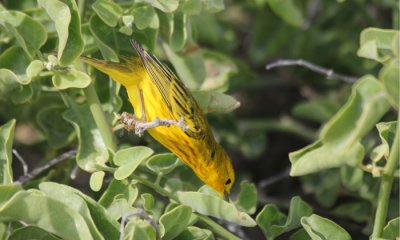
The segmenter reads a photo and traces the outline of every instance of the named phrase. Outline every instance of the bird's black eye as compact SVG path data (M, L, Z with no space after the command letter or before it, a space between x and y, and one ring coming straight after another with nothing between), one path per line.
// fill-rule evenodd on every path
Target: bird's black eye
M229 177L225 183L225 185L229 185L231 183L231 179Z

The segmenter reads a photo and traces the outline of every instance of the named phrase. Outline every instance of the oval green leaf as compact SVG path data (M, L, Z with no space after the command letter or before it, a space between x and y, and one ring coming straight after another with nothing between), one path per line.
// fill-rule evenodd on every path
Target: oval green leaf
M43 25L24 13L16 11L0 11L0 24L5 28L14 36L18 43L24 50L31 59L35 55L37 50L45 43L47 38L47 34L45 29Z
M297 27L301 27L304 23L304 16L301 10L297 5L296 7L296 1L290 0L267 0L268 3L272 10L286 22L291 25Z
M351 236L341 227L332 221L328 219L319 216L314 214L309 217L305 217L301 218L301 223L304 228L312 240L328 240L332 239L351 240Z
M240 185L240 191L236 201L236 204L240 210L245 212L249 214L251 214L255 213L257 204L257 190L255 185L246 181L242 181Z
M80 168L84 170L89 172L93 172L97 170L96 165L99 164L101 165L108 161L109 153L98 128L88 105L83 105L79 106L75 106L63 113L63 118L72 124L74 128L78 138L78 144L79 142L77 157L76 155L77 162Z
M192 93L194 97L203 111L205 113L218 112L227 113L232 111L240 107L240 102L235 99L234 97L221 93L213 91L193 91Z
M171 153L165 153L163 154L158 154L151 157L146 163L146 165L149 169L158 174L159 173L167 174L173 170L177 165L176 163L179 161L175 155Z
M66 0L62 1L54 0L39 0L39 4L44 7L50 18L54 21L59 39L58 54L58 58L61 65L67 65L71 63L82 53L84 44L83 39L81 33L81 28L79 12L78 8L74 0Z
M34 226L28 226L24 227L21 227L16 230L9 236L8 240L12 240L31 239L50 240L60 240L60 238L38 227Z
M181 205L169 211L161 216L159 221L160 225L160 234L162 238L162 239L169 240L173 239L181 233L182 233L185 228L186 228L188 224L192 214L192 209L187 206Z
M248 214L239 211L234 204L225 201L219 197L197 192L178 192L177 195L179 201L183 204L190 206L195 211L201 214L211 216L238 224L242 226L251 227L255 227L256 223Z
M321 132L319 140L308 146L295 152L290 153L289 156L292 166L290 174L293 176L303 175L319 171L323 169L338 167L344 165L357 166L362 160L364 156L364 148L360 143L360 139L367 134L387 111L390 106L385 96L382 84L372 76L367 75L362 78L353 86L351 95L345 105L326 123Z
M106 24L111 27L115 27L118 23L119 20L122 16L123 11L121 7L117 4L112 1L104 0L98 0L91 5L93 9L102 20Z
M55 71L55 72L52 78L53 85L58 89L62 90L70 88L84 88L88 86L91 82L91 78L86 74L75 69L71 68L70 69L63 71Z
M16 123L16 119L13 119L8 122L0 127L0 183L3 184L8 184L13 183L12 160L12 145L14 137L14 131Z
M78 210L84 218L93 234L97 236L98 230L105 239L117 239L119 236L119 226L118 222L112 219L108 214L105 208L104 208L98 203L94 200L81 192L69 186L52 182L44 182L39 185L39 188L50 196L56 199L61 198L57 195L59 194L66 197L64 199L60 199L60 202L68 203L68 201L72 201L72 203L67 205Z
M66 240L70 240L83 239L90 240L94 239L83 217L76 211L65 204L59 201L45 195L41 192L37 190L29 190L27 191L21 191L16 194L5 204L0 207L0 221L23 221L27 224L37 226Z
M101 187L102 187L105 174L105 172L103 171L99 171L92 173L90 177L90 187L93 191L97 192L100 191Z
M379 74L379 78L382 82L385 90L386 91L386 95L389 101L394 108L399 109L400 100L399 87L400 82L399 84L400 75L399 77L400 65L399 67L400 62L397 60L393 60L393 61L383 67Z
M125 149L119 150L115 155L113 161L117 166L119 166L117 170L114 172L114 176L117 180L121 180L126 178L133 173L136 169L142 162L153 154L153 150L147 147L141 146L136 146L138 147L133 147Z

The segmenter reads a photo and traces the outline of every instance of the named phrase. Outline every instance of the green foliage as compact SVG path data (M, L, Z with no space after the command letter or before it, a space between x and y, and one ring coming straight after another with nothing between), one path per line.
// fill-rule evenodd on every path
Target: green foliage
M119 239L123 233L125 239L209 240L216 239L237 239L255 228L267 239L351 239L353 231L332 221L346 219L363 227L363 236L370 235L372 239L394 239L399 237L398 184L393 179L398 179L399 131L398 124L400 35L398 30L370 28L355 32L355 26L375 25L379 18L364 9L364 2L324 2L322 8L315 8L314 3L270 0L242 1L202 0L139 0L131 1L109 0L19 0L0 3L0 173L0 239ZM271 131L295 135L312 143L289 154L291 176L299 177L299 187L287 191L274 203L273 189L266 197L263 188L245 179L260 179L240 167L236 168L236 183L228 200L202 184L192 171L174 155L146 136L141 140L130 134L117 138L114 132L119 129L114 114L123 110L132 112L125 92L106 76L80 63L77 57L87 55L118 62L120 57L134 54L129 39L134 39L164 62L168 63L191 91L202 109L208 116L216 137L226 148L236 164L249 166L265 152L266 145L276 146L264 133ZM354 84L345 84L305 74L303 70L266 73L263 66L271 59L282 56L303 58L361 76ZM22 149L30 166L40 165L30 159L43 158L42 164L69 149L77 149L76 156L68 156L69 162L50 166L25 180L14 178L20 175L12 149ZM270 105L280 105L283 88L294 88L302 94L274 119L260 117ZM75 166L90 174L90 180L81 180L80 185L88 186L83 192L70 185ZM261 89L262 97L273 96L271 101L258 100L253 104L247 99L255 89ZM397 8L391 3L370 3L377 8ZM252 110L254 104L260 109L245 120L241 118ZM269 166L257 163L264 179ZM242 105L237 115L228 114ZM302 200L300 191L308 195ZM358 49L355 39L360 38Z
M13 182L12 161L11 153L12 143L14 136L14 130L16 122L15 120L11 120L6 124L0 127L0 137L1 135L0 142L1 147L0 150L0 155L1 165L0 174L1 184L9 184Z

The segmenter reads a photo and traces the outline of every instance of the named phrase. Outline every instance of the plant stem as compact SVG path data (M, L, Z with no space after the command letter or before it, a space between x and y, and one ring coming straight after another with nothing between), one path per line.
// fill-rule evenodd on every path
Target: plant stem
M223 239L236 240L240 240L240 238L239 238L215 222L210 218L209 217L198 214L196 214L203 223L209 226L212 230L214 232L218 235L222 237Z
M108 149L110 149L114 152L116 152L117 148L116 140L111 127L107 120L105 114L101 108L101 105L96 92L95 91L93 84L91 84L86 88L85 87L84 92L87 98L91 112L98 128L105 143Z
M388 204L392 186L395 171L397 167L399 160L399 137L400 133L399 124L398 122L397 125L394 141L393 141L389 157L387 163L384 168L381 180L381 184L377 203L377 207L374 224L373 231L371 239L376 239L381 237L384 226L385 226L388 208Z
M155 183L151 181L139 176L135 174L136 175L131 175L131 178L137 180L142 184L153 189L159 193L160 194L173 200L177 202L179 202L177 198L174 195L167 191L163 188Z
M218 235L225 239L234 240L240 240L240 238L239 238L221 226L210 218L206 216L196 213L197 217L198 216L200 221L201 221L208 226ZM157 184L151 181L141 177L137 175L132 175L131 178L137 180L144 185L153 189L159 193L160 194L171 199L176 202L179 203L179 201L176 196L175 196Z

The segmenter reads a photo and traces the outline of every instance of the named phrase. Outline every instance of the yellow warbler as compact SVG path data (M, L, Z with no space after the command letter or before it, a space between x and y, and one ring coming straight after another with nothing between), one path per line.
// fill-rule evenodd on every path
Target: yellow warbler
M84 62L109 75L112 79L126 87L129 99L135 111L135 116L125 113L121 115L126 125L132 120L136 125L143 122L142 127L148 131L151 136L185 162L196 174L201 180L221 194L229 193L235 178L233 168L229 157L221 146L216 142L208 124L196 101L180 79L165 65L149 52L145 51L136 41L131 42L139 57L123 58L124 62L120 63L83 57L79 58ZM143 129L139 129L137 133L141 134ZM155 126L162 121L162 126Z

